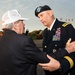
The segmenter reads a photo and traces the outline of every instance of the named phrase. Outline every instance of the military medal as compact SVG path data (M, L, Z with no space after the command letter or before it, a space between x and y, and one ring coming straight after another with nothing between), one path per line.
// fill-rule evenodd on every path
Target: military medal
M53 41L60 41L60 40L61 28L57 28L56 33L55 31L55 35L53 35Z

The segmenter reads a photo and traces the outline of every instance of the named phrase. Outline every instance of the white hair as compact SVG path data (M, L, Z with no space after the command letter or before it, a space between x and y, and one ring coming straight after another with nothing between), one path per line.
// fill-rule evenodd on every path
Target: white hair
M2 25L2 29L12 29L13 27L13 23L8 24Z

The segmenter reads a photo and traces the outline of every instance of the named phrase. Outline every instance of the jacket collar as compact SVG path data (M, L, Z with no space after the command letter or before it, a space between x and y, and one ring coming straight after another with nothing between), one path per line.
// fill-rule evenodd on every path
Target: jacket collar
M12 34L13 33L18 34L14 31L9 29L4 29L3 32L6 33Z

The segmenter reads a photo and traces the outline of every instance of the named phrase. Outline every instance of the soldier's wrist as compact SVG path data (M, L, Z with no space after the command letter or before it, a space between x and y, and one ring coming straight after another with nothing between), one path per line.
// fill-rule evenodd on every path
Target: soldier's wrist
M65 49L69 54L70 52L66 47Z

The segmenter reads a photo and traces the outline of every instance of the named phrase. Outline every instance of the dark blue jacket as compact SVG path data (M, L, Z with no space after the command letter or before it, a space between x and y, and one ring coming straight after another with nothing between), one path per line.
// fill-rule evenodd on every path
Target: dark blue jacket
M49 62L49 60L43 52L37 48L32 39L25 35L22 35L18 34L11 30L5 30L3 35L0 40L0 75L35 75L37 74L36 70L37 72L36 67L37 69L37 65L40 61L40 63L45 62L43 63L48 62Z

